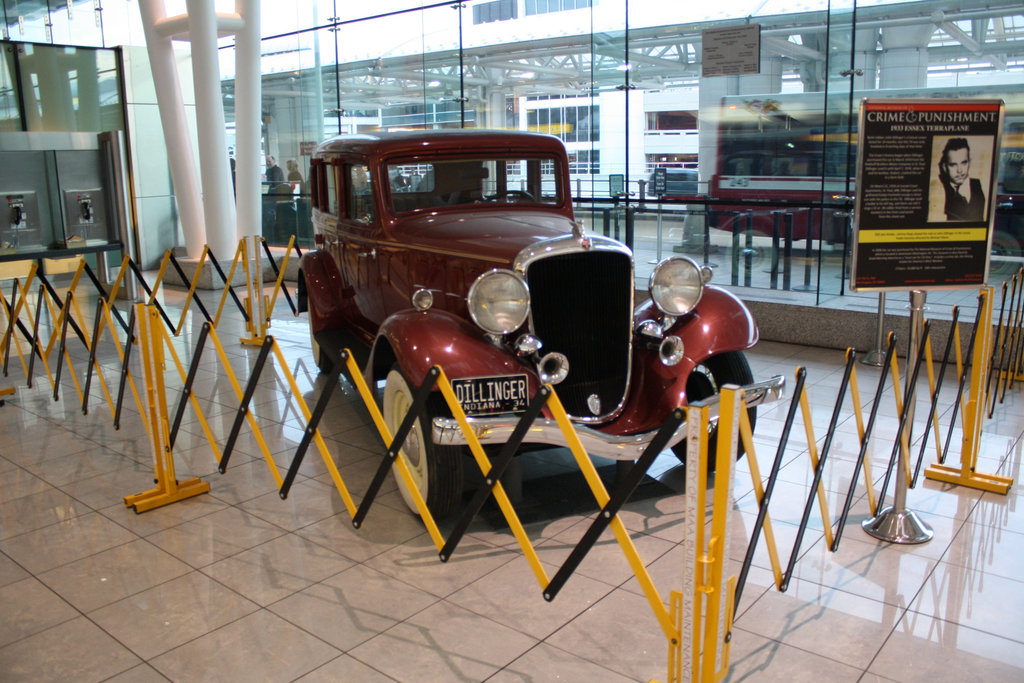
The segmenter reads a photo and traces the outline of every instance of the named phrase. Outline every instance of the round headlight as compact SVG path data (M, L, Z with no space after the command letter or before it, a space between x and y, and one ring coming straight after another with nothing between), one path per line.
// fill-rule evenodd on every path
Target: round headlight
M484 330L493 334L505 334L515 331L524 323L528 314L530 301L528 288L524 280L510 270L497 269L480 275L470 288L468 295L468 305L470 314L474 322Z
M650 276L649 291L653 301L662 312L672 316L681 316L691 311L698 303L702 295L704 280L702 270L699 265L689 258L668 258L658 264Z

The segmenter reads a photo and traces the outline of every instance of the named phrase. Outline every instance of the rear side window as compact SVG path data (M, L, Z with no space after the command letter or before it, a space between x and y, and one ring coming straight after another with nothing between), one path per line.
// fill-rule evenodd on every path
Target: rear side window
M363 164L354 164L349 167L348 198L347 206L348 210L347 217L360 223L369 223L373 221L374 215L372 184L372 178L369 167Z

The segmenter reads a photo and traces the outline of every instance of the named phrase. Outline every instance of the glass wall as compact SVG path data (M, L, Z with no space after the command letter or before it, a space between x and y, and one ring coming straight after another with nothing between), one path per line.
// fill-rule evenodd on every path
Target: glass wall
M846 294L855 178L857 110L862 97L1002 97L1008 104L997 218L998 273L1017 267L1024 235L1020 188L1019 119L1024 108L1024 10L1015 2L962 2L953 9L933 1L903 2L839 0L805 3L801 12L785 12L778 3L721 3L715 7L637 0L572 1L474 0L462 3L382 2L369 13L347 3L318 2L299 11L264 2L264 35L277 25L288 34L264 38L264 144L267 152L296 162L304 178L313 143L333 134L403 129L458 127L512 128L553 134L563 140L569 153L577 212L591 227L628 241L638 254L638 275L644 279L648 263L673 253L687 253L716 267L716 280L757 297L757 290L773 290L789 301L820 304ZM756 68L722 72L715 58L713 29L757 25ZM264 233L279 240L284 237L275 199L275 210L265 209ZM654 169L667 169L666 194L654 196L652 183ZM297 223L304 221L301 183L293 188Z
M532 130L557 136L567 145L578 212L591 229L616 235L636 249L639 278L657 258L683 252L716 267L716 281L751 295L819 305L847 295L852 201L855 192L856 116L862 97L998 97L1007 101L996 209L994 281L1020 266L1024 228L1024 151L1024 10L1018 0L810 0L796 10L780 2L665 3L658 0L467 0L457 3L422 0L380 0L370 5L332 0L297 3L263 0L262 12L263 147L285 170L288 188L266 186L263 233L273 241L310 234L305 180L314 146L331 135L400 129L478 127ZM50 2L3 0L5 38L27 42L88 45L143 44L136 3L129 0ZM729 64L717 29L754 27L753 63ZM35 112L30 103L11 100L18 75L7 52L0 82L0 129L10 124L15 111ZM233 135L233 37L221 38L223 87L230 155ZM665 169L667 182L660 197L653 192L654 170ZM87 115L71 90L68 94L76 117ZM169 15L184 10L184 1L168 2ZM233 1L217 2L218 11L233 12Z

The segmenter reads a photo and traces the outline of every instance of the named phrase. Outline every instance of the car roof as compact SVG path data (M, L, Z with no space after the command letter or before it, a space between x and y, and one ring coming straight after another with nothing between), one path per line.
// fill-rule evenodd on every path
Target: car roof
M564 146L557 137L532 132L477 129L436 129L432 130L397 131L379 132L337 136L329 139L319 145L315 156L326 154L348 154L385 156L430 154L457 151L467 155L477 152L502 152L564 154Z

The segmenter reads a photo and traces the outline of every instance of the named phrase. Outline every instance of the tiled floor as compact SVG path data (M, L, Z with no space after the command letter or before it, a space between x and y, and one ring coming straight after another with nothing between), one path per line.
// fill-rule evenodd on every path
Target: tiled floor
M133 399L128 401L120 430L115 431L102 393L94 382L88 415L83 415L65 369L61 401L53 402L45 378L28 390L14 353L9 383L20 386L0 412L0 681L184 680L350 681L642 681L666 678L667 641L613 537L607 533L553 603L548 604L510 532L491 513L476 521L451 561L442 565L422 524L407 511L391 478L360 531L355 530L320 456L309 453L288 499L282 500L255 438L246 428L222 475L191 409L174 448L179 480L194 474L211 483L210 493L138 515L125 508L121 498L153 486L152 449ZM788 591L775 591L763 540L743 593L733 635L730 680L833 681L1021 680L1024 676L1024 498L1017 483L1007 497L921 481L907 499L935 531L934 541L914 547L876 543L859 528L869 509L861 482L838 553L826 551L820 514L814 508ZM682 585L682 469L669 453L655 462L658 495L629 503L622 517L662 596ZM843 353L763 342L749 356L758 378L806 367L816 441L824 439L842 374ZM348 388L337 393L324 424L325 439L346 482L358 501L382 455ZM770 507L783 563L789 554L811 480L804 425L798 418ZM253 412L278 466L289 463L304 425L273 360L255 393ZM985 425L977 469L1020 478L1024 398L1018 385ZM532 510L527 530L550 576L584 532L590 513ZM859 446L849 396L838 422L823 479L835 524ZM231 427L236 401L213 352L207 348L196 385L198 399L220 443ZM308 402L321 382L309 364L305 321L280 313L272 328ZM737 571L756 512L747 464L738 466L730 572ZM762 474L770 470L787 403L760 410L755 439ZM886 393L870 455L874 478L880 479L896 431L894 400ZM246 378L257 350L239 345L240 327L225 319L219 333L236 373ZM526 463L528 492L550 477L581 478L572 467L546 467L533 455ZM868 405L879 371L860 365L861 402ZM106 383L115 391L116 373L108 336L104 353ZM187 358L196 336L195 325L174 345ZM941 409L945 426L953 392L947 388ZM82 377L84 355L76 349L75 373ZM169 360L168 385L181 386Z

